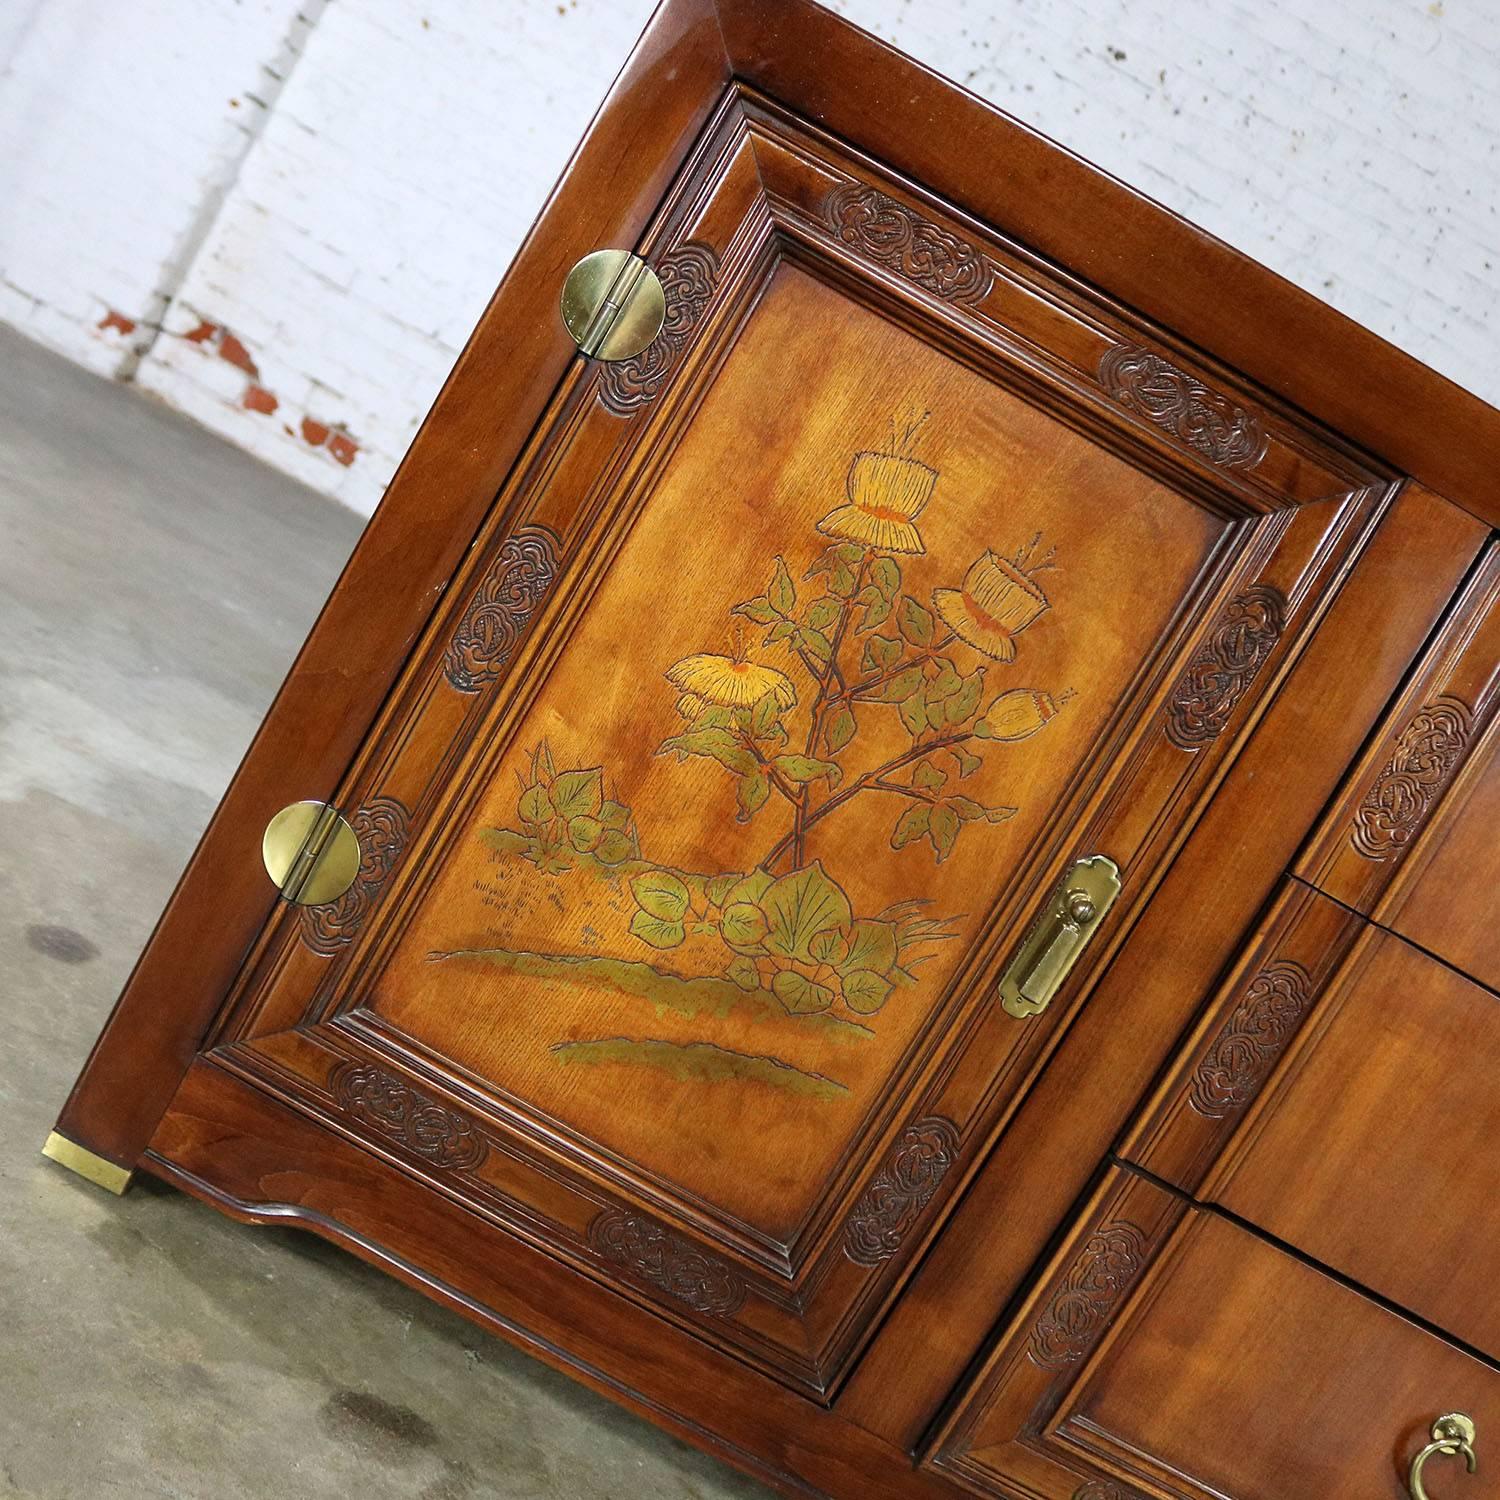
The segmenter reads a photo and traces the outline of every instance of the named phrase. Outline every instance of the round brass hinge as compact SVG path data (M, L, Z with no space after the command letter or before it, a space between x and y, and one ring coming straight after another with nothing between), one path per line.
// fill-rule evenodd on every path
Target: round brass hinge
M628 360L648 346L660 332L665 318L665 296L659 277L642 258L624 249L603 249L587 255L575 264L565 281L561 301L562 320L583 354L604 361Z
M303 801L286 806L269 821L263 836L262 854L266 870L286 900L302 905L322 905L336 900L348 890L358 875L362 855L358 840L350 824L331 806L319 801Z

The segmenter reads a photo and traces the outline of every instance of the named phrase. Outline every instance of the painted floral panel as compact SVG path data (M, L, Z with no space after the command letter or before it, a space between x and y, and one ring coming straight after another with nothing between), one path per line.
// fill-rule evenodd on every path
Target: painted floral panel
M568 1129L772 1236L792 1232L910 1045L929 1024L992 905L1089 754L1104 723L1190 585L1222 523L958 363L795 270L779 273L670 462L378 985L375 1007L391 1021Z

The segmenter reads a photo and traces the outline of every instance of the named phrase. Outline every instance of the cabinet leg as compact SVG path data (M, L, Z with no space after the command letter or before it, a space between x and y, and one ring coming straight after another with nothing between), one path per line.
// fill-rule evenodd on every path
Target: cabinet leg
M134 1172L97 1155L54 1131L50 1133L42 1149L42 1154L91 1182L117 1195L123 1195L133 1179Z

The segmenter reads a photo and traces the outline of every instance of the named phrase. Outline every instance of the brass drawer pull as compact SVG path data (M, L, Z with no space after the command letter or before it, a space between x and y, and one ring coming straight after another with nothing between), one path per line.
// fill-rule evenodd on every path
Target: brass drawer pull
M1432 1441L1415 1456L1410 1467L1408 1484L1412 1500L1429 1500L1421 1478L1423 1467L1429 1458L1437 1454L1448 1456L1463 1455L1469 1472L1473 1473L1478 1465L1473 1446L1476 1434L1472 1419L1461 1413L1450 1413L1437 1419L1431 1429Z
M1047 903L1017 949L998 985L1000 1004L1008 1014L1021 1020L1041 1013L1064 982L1092 934L1097 930L1121 889L1119 867L1107 856L1096 854L1075 861L1064 873Z

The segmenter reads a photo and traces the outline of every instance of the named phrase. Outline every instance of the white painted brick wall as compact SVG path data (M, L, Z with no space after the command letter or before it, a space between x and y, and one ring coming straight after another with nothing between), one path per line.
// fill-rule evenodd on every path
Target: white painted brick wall
M272 74L296 25L296 0L0 0L0 319L104 374L129 373L136 351L145 346L205 211L210 214L278 83Z
M426 7L411 0L338 0L324 13L166 320L166 332L139 373L141 383L235 441L366 513L372 509L491 293L650 12L639 0L573 0L572 5L455 0ZM258 373L251 378L216 355L213 339L196 344L182 336L206 323L231 329L249 352Z
M0 88L0 279L0 315L106 370L97 324L107 307L148 307L163 267L186 244L196 247L137 380L238 443L363 511L371 509L508 260L649 12L650 0L338 0L302 9L316 24L206 233L192 230L203 190L235 162L220 140L225 101L270 57L286 59L289 11L282 0L133 0L128 8L74 0L29 0L36 17L23 26L0 4L0 67L14 61ZM946 0L835 0L835 8L1255 256L1492 401L1500 402L1500 63L1500 2L1491 0ZM29 126L38 96L51 100L50 131Z
M832 0L835 8L1258 259L1492 402L1500 399L1500 5L1494 0L1196 0L1006 0L978 6L958 0Z

